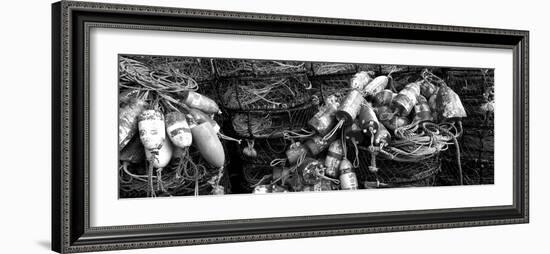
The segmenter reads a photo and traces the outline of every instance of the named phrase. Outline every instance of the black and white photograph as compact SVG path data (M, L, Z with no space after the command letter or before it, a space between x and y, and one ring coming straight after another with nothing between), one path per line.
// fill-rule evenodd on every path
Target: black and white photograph
M369 190L387 188L461 186L494 184L494 68L399 65L381 63L349 63L259 59L212 58L206 57L118 54L118 96L119 100L118 141L118 195L119 199L134 198L243 194L267 194L301 192Z

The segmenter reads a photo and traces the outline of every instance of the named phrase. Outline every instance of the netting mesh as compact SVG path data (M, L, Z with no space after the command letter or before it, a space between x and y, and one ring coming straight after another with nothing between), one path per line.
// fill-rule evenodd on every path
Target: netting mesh
M290 146L291 142L283 137L279 138L259 138L251 140L247 140L247 142L242 142L240 145L239 153L241 160L245 163L259 164L268 165L275 159L281 158L285 158L285 152L288 148ZM247 147L251 147L255 151L255 155L253 156L244 152Z
M268 110L288 109L302 105L311 100L311 96L308 90L311 85L306 74L297 74L293 75L284 75L261 77L248 77L220 79L217 84L219 91L218 97L223 107L232 110L248 111L249 110Z
M153 66L155 69L165 71L176 71L186 75L198 82L208 80L214 79L214 71L211 58L182 57L164 56L128 56L129 58L143 62L149 66Z
M464 133L458 140L460 149L462 168L464 172L464 184L490 184L494 183L494 75L494 69L451 69L445 71L446 82L460 97L464 107L468 116L462 120L463 124ZM456 184L455 176L457 168L455 155L456 151L456 147L449 147L449 151L443 154L442 158L443 160L442 172L439 176L440 184L447 185Z
M162 169L162 174L158 174L159 169L154 169L153 181L155 196L173 196L206 195L211 194L214 183L212 180L219 176L219 168L212 167L209 163L205 161L196 148L190 147L188 156L192 162L196 167L187 167L183 168L179 166L182 158L173 158L168 166ZM147 178L147 163L145 161L141 163L135 164L120 162L119 167L119 198L140 198L150 196L149 192L150 188ZM229 159L226 155L226 161L219 185L224 187L225 193L231 193L231 185L228 174Z
M401 161L390 159L381 154L376 155L376 165L378 169L377 173L370 172L368 166L371 166L371 153L364 147L359 147L359 168L357 171L358 179L362 182L366 181L373 185L372 187L394 187L417 186L425 186L435 184L435 175L441 171L441 161L438 154L419 160Z
M302 128L306 127L307 122L315 113L317 109L316 105L312 101L299 107L284 110L270 111L250 111L246 113L232 113L232 126L237 135L248 138L278 138L282 136L287 132L299 132Z
M302 73L306 72L306 66L304 62L294 61L259 60L237 59L214 59L213 61L218 77L232 77L255 76L262 76L282 74L287 74Z

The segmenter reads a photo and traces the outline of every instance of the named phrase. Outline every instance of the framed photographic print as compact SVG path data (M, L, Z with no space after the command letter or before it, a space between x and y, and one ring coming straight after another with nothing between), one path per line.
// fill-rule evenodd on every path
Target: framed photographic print
M521 223L529 222L528 150L528 31L387 22L96 3L62 1L52 5L52 97L52 249L62 253L292 238Z

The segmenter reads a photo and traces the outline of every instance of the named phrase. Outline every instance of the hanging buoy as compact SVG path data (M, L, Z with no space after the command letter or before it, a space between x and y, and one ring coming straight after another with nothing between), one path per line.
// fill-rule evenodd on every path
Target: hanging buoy
M315 136L305 141L305 146L309 151L312 156L316 156L328 148L330 141L324 140L323 137L319 136Z
M186 118L184 114L180 112L174 111L166 114L165 118L166 130L169 138L172 143L176 146L182 148L189 147L192 143L192 135L188 124Z
M436 100L437 102L437 96L439 88L436 88L436 90L432 96L428 98L428 104L432 113L432 115L433 121L438 122L439 122L438 115L437 105Z
M366 71L362 71L357 73L352 77L350 84L350 87L359 91L361 91L373 80L370 74Z
M443 83L438 91L436 99L436 107L438 110L438 115L445 119L462 118L467 116L466 112L461 102L460 98L451 88L444 84Z
M414 82L416 83L411 83L406 86L397 94L392 102L393 106L397 109L397 111L400 115L404 117L408 116L413 108L417 101L417 98L420 94L420 88L418 82Z
M389 77L387 76L379 76L375 78L362 89L362 92L368 100L370 100L378 93L384 90L386 87L389 81Z
M308 125L316 131L321 135L325 135L334 127L335 123L335 114L339 105L335 96L331 95L327 99L324 106L322 106L316 114L308 121Z
M375 134L379 127L379 122L374 111L371 106L367 103L362 106L359 114L358 119L359 127L364 131L362 132L369 133L369 135L371 130Z
M433 84L432 83L425 80L421 80L419 83L420 89L420 94L426 98L429 98L437 92L437 87Z
M415 122L421 123L422 122L429 121L433 121L432 113L429 106L428 102L424 96L420 95L419 97L418 95L418 101L414 108L415 116L413 120Z
M221 112L216 102L209 98L208 97L196 92L190 91L187 90L182 93L182 97L183 103L192 108L194 108L202 111L208 114L220 114Z
M337 178L339 175L339 167L340 163L343 158L343 149L341 139L334 141L330 144L324 164L326 168L325 171L325 175L332 178Z
M338 108L335 114L336 119L340 122L343 122L343 126L347 126L351 125L359 113L361 107L365 102L365 100L359 91L355 90L351 90L347 95Z
M357 177L353 169L352 163L348 160L345 157L341 162L339 167L340 175L339 180L340 178L340 186L342 190L357 190L358 188L358 182Z
M353 124L347 127L346 128L344 131L344 135L346 139L351 141L356 144L362 143L365 139L365 134L362 128L360 128L358 124L354 122Z
M307 185L313 185L320 180L320 176L324 175L324 169L322 165L318 160L310 158L306 158L300 165L297 169L302 178L304 184Z
M158 151L146 149L145 152L147 158L150 163L152 163L153 167L158 168L162 168L166 167L169 163L172 157L173 153L173 148L171 143L169 139L164 139L163 145L162 146Z
M396 95L397 94L393 92L390 90L386 89L379 92L374 96L373 101L373 106L376 107L386 106L390 106L393 99Z
M378 146L381 144L386 145L388 145L391 139L391 135L384 125L385 124L380 124L379 127L378 131L375 133L374 140L374 144Z
M195 124L193 121L191 124L191 131L193 139L193 143L197 148L204 159L213 166L219 168L224 167L225 160L225 156L224 149L218 137L215 133L210 123L206 122L199 124Z
M188 111L189 114L197 124L201 124L205 122L209 122L211 125L215 133L219 133L220 129L221 129L217 122L214 120L209 116L200 110L191 108Z
M243 147L243 154L248 157L253 158L257 157L257 152L254 148L254 140L248 140L247 138L247 145L244 149Z
M292 144L291 144L289 148L285 153L287 158L288 163L291 165L295 165L302 156L302 158L306 156L307 156L309 152L307 148L302 144L300 142L296 142Z
M144 110L147 103L143 100L135 98L131 98L121 104L121 108L119 110L119 124L118 129L119 144L118 148L120 152L130 141L138 130L138 117Z
M146 150L157 150L161 148L163 144L166 137L164 117L160 111L152 110L145 110L139 115L138 120L138 126L140 137L141 142Z

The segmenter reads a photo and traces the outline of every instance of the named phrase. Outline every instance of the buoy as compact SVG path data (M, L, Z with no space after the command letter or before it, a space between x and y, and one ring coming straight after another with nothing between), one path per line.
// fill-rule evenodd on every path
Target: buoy
M217 114L221 113L221 112L217 104L211 99L199 93L187 90L182 93L182 95L183 103L192 108L198 109L208 114Z
M384 125L385 124L380 124L379 127L378 131L375 133L374 140L374 144L378 146L378 145L383 144L388 145L391 139L391 135Z
M370 100L378 93L384 90L386 87L389 81L389 77L387 76L379 76L375 78L362 89L362 91L366 98Z
M350 84L350 86L353 90L354 89L361 91L373 80L370 74L366 71L362 71L357 73L352 77Z
M445 119L462 118L467 116L466 112L462 104L459 96L448 86L443 84L438 91L436 99L436 107L438 111L438 115Z
M353 124L347 127L346 128L344 131L344 135L346 139L351 141L356 144L362 143L365 139L365 134L362 128L360 128L358 124L354 122Z
M158 151L146 149L145 152L147 158L150 163L152 163L153 167L158 168L162 168L166 167L169 163L172 157L173 153L173 149L172 144L169 139L164 139L163 145L162 146Z
M390 90L386 89L384 90L379 92L374 96L373 101L373 106L376 107L386 106L390 106L393 99L396 94Z
M424 96L420 95L419 97L418 95L418 101L414 108L415 116L413 120L415 122L421 123L427 121L433 121L433 117L428 102Z
M353 169L352 163L348 160L345 157L341 162L339 167L340 175L339 180L340 178L340 186L342 190L357 190L358 188L358 182L357 177Z
M316 131L321 135L325 135L334 127L335 123L335 114L339 105L337 101L335 96L331 95L327 99L324 106L322 106L316 114L308 121L308 125Z
M289 148L285 153L288 161L290 165L294 165L298 162L299 158L307 156L309 152L307 148L302 144L300 142L296 142L292 144L291 144Z
M362 132L368 133L370 133L371 129L373 133L376 133L379 127L379 122L377 118L376 114L370 105L367 103L362 106L359 114L358 119L359 127L364 131Z
M432 83L425 80L421 80L419 83L420 89L420 94L426 98L429 98L437 92L437 87L433 84Z
M310 139L308 139L305 143L306 148L307 148L312 156L316 156L328 148L329 144L330 144L329 141L323 139L323 137L319 136L315 136Z
M408 116L413 108L417 101L417 98L420 94L420 88L418 82L414 82L416 83L411 83L406 86L397 94L392 102L393 106L397 109L397 111L400 115L404 117Z
M320 176L324 175L324 169L322 165L318 160L310 158L306 158L300 165L297 170L302 177L303 183L306 185L313 185L320 180Z
M330 145L326 156L324 166L325 164L325 175L332 178L337 178L339 175L339 167L340 163L343 158L343 148L341 140L339 139L340 140L333 141Z
M351 90L347 95L338 108L335 114L336 119L340 122L343 122L343 126L347 126L351 125L359 113L361 107L365 102L365 100L359 91L355 90Z
M213 166L217 168L224 166L225 160L225 156L224 149L218 137L214 132L213 128L209 122L205 122L200 124L196 124L192 122L191 125L191 131L193 139L193 143L197 148L204 159Z
M184 114L180 112L174 111L166 114L165 119L166 131L171 142L176 146L182 148L189 147L192 143L192 135L188 124L186 118Z
M163 144L166 137L165 124L163 115L160 111L152 110L145 110L139 115L138 120L138 126L140 137L141 142L146 150L156 150L160 149Z
M215 133L219 133L220 129L220 127L216 121L214 120L209 116L200 110L191 108L188 111L189 114L197 124L201 124L205 122L209 122L212 126Z

